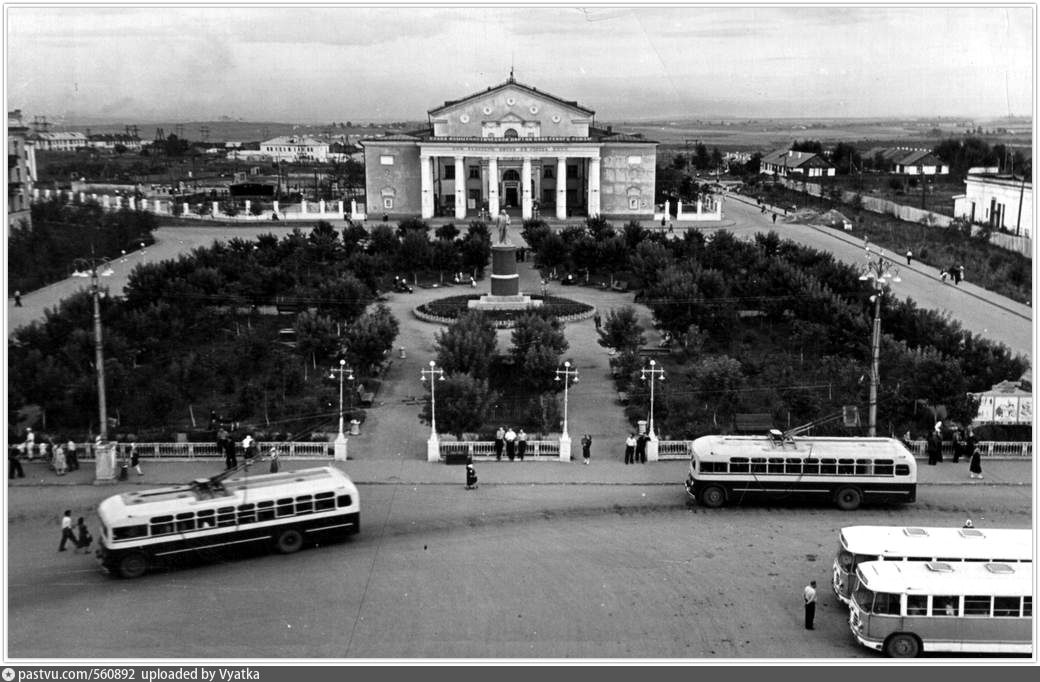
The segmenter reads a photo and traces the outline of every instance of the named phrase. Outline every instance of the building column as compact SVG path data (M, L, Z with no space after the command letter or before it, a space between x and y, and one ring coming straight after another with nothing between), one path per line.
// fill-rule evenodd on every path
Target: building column
M588 213L590 217L598 217L600 213L600 161L599 157L589 158L588 199Z
M429 219L434 217L434 207L433 164L434 158L428 155L420 155L421 177L421 215L422 219Z
M557 158L556 187L556 218L560 220L565 220L567 216L567 209L566 205L567 197L566 187L567 183L566 171L567 167L566 161L566 157L562 156Z
M499 213L499 176L497 158L493 156L488 159L488 187L489 217L493 220Z
M533 216L533 205L531 193L532 168L531 159L525 156L522 161L521 184L521 194L522 220L530 220Z
M459 220L465 219L466 215L466 184L464 156L454 156L455 178L454 182L455 206L455 218Z

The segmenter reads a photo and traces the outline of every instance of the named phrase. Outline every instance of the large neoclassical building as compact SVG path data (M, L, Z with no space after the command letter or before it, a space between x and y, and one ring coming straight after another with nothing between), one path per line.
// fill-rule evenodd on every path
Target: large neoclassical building
M518 82L511 76L503 83L428 111L430 128L403 134L393 134L361 140L365 154L368 215L475 218L485 211L493 217L503 209L527 219L536 216L562 219L575 216L646 217L653 215L657 142L596 127L592 110Z

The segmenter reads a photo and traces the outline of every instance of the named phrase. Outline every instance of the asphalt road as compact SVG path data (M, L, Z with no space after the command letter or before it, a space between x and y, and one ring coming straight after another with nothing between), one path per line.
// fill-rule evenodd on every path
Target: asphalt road
M877 658L849 638L845 611L827 588L839 527L856 524L958 525L969 515L978 526L1030 527L1032 491L1029 486L921 486L917 504L843 513L827 506L777 505L709 510L687 505L680 485L485 484L469 493L456 484L362 484L362 532L356 539L287 556L267 555L158 572L130 582L103 575L88 556L57 552L54 492L36 487L9 487L8 582L8 657L308 659L391 658ZM815 631L802 629L801 588L813 577L823 586ZM112 489L77 486L59 488L70 507L99 500Z

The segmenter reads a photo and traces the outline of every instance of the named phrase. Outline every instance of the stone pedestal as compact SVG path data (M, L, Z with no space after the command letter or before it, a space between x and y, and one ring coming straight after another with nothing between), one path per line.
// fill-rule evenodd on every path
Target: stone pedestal
M436 435L431 435L427 442L427 456L428 462L437 462L440 460L439 441Z
M341 430L334 441L334 447L333 449L335 461L347 461L347 439Z
M95 444L95 477L94 484L99 485L115 483L117 479L116 454L116 443L108 443Z
M542 302L521 294L519 290L519 276L517 271L516 246L508 241L492 245L492 262L491 291L489 295L485 295L476 300L469 301L468 307L478 309L520 310L530 307L539 307Z
M571 461L571 439L566 432L559 437L559 460L565 462Z

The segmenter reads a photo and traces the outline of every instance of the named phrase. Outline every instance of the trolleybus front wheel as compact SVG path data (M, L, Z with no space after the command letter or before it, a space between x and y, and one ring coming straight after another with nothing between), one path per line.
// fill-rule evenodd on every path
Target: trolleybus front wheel
M920 643L915 636L908 634L894 634L884 643L884 652L887 657L918 657L921 648Z
M858 489L851 487L843 487L838 490L835 496L835 500L837 505L841 510L850 511L857 509L860 505L862 501L862 494Z
M719 508L725 503L725 493L719 486L709 486L700 493L699 499L702 505L711 508Z
M119 561L117 570L120 576L127 579L137 578L143 575L148 569L148 562L145 556L139 553L131 553L123 556Z
M298 530L289 528L281 531L277 536L275 542L275 546L278 552L284 554L288 554L296 552L302 547L303 541L302 535Z

